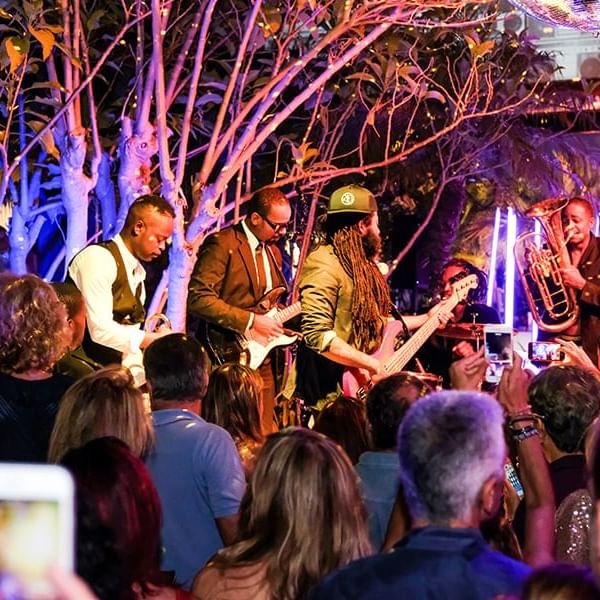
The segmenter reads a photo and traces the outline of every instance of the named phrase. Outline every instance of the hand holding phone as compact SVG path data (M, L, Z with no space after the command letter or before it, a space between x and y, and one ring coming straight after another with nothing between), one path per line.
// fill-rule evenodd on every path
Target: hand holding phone
M522 368L522 360L520 356L515 354L514 361L514 365L506 368L502 375L497 395L498 401L505 411L507 415L513 415L519 413L530 412L528 401L528 390L530 379L530 374Z
M587 354L582 347L578 346L572 341L561 341L561 348L571 363L593 371L599 375L598 371L598 367Z
M480 350L470 355L453 362L450 367L449 372L452 389L459 390L479 390L488 365L487 361L484 357L484 349L480 347Z

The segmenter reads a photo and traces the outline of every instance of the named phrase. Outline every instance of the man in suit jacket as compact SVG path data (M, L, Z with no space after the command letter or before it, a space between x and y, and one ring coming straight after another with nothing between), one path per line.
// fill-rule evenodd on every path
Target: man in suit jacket
M275 244L284 234L291 215L291 208L288 201L281 191L273 188L267 188L257 191L247 203L247 215L241 223L208 236L199 250L198 258L191 278L188 299L188 309L191 314L206 321L210 330L218 335L212 337L213 343L217 340L217 345L225 345L231 340L233 332L242 334L250 332L269 339L283 333L282 325L271 318L254 311L259 299L269 290L286 284L281 268L281 255ZM264 381L263 396L263 429L267 434L273 430L273 413L275 393L275 384L271 360L267 358L259 370Z

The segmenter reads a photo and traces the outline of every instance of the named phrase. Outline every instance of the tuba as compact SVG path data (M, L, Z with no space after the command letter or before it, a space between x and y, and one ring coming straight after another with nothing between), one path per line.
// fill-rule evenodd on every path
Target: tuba
M516 240L514 248L515 260L533 318L541 330L554 333L562 332L576 323L579 317L579 308L574 289L565 286L560 270L571 265L567 244L562 227L561 212L570 199L550 198L532 205L523 215L538 219L543 231L539 233L531 232L520 235Z

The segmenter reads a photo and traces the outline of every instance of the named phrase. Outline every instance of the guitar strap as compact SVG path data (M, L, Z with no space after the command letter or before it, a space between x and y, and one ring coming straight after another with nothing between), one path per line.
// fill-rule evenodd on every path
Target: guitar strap
M395 305L393 303L390 313L393 318L401 322L403 330L403 334L404 342L410 338L410 332L401 314Z

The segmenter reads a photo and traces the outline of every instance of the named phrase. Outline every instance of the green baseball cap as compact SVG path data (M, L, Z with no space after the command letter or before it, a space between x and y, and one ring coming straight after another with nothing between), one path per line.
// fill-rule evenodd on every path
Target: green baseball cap
M368 189L355 185L348 185L340 188L334 191L330 197L327 212L328 214L345 213L359 213L368 214L378 209L374 195Z

